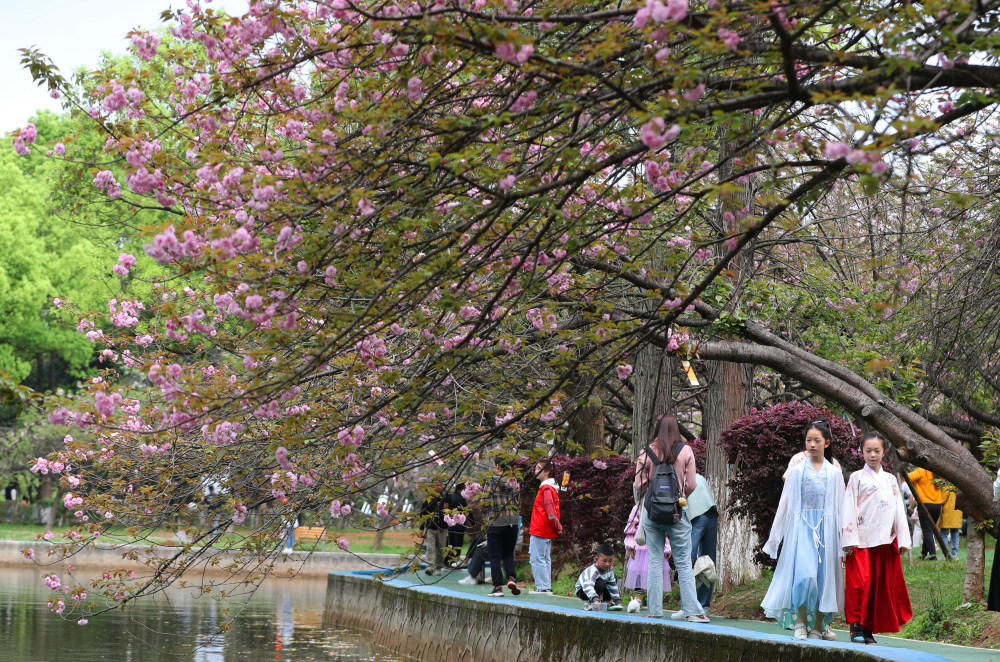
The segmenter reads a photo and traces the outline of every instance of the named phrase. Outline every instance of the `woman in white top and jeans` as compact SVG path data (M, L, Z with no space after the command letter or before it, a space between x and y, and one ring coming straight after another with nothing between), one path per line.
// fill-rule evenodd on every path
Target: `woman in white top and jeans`
M662 566L665 540L669 539L678 576L681 601L681 609L671 615L671 619L702 623L709 622L698 600L690 555L691 551L691 525L686 508L682 508L682 516L676 523L669 525L657 524L649 520L644 511L642 519L649 554L648 605L650 617L659 618L663 615ZM682 442L676 419L673 415L665 414L657 421L656 436L650 446L657 457L648 458L645 448L638 458L634 488L636 499L642 499L658 462L671 461L681 487L681 493L687 498L696 488L696 471L693 451Z

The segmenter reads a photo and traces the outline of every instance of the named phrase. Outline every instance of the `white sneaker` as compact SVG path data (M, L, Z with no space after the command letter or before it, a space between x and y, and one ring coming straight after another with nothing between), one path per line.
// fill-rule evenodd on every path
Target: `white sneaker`
M822 639L822 634L815 629L810 629L808 633L807 638L813 640L818 640Z
M468 574L467 576L459 580L457 584L464 585L478 585L479 582L475 578Z
M685 619L689 622L698 623L710 623L710 619L704 615L693 615L689 616Z
M687 613L682 610L677 611L672 613L670 617L671 620L677 620L679 621L686 620L688 617Z
M799 623L794 626L793 637L796 639L807 639L807 628L806 624Z

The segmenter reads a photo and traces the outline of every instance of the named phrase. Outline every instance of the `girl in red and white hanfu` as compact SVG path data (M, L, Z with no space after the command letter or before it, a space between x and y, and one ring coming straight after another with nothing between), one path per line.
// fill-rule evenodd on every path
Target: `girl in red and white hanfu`
M873 632L896 632L913 616L899 556L912 545L900 488L895 477L880 467L888 443L880 434L867 434L862 441L862 452L866 466L852 474L846 488L842 510L842 544L846 555L845 616L850 626L851 642L874 644Z

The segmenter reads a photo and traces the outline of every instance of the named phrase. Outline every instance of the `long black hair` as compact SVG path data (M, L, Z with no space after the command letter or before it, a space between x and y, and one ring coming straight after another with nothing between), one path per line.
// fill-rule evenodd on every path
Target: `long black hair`
M804 431L804 439L810 430L814 429L821 433L825 441L830 442L824 449L824 456L827 461L833 463L832 444L833 438L829 423L826 419L819 419L808 424Z

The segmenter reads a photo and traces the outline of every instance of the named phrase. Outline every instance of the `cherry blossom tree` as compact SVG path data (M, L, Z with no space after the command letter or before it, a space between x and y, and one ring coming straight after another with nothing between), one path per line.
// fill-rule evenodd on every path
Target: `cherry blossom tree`
M90 116L103 141L98 155L64 141L64 158L81 164L110 217L129 215L148 235L144 256L122 253L113 272L126 279L150 260L153 297L117 297L101 315L77 308L78 327L114 365L89 382L89 397L55 405L49 420L86 430L35 469L60 475L79 524L66 533L67 553L107 536L112 524L126 524L136 536L153 528L186 526L194 543L166 554L151 548L145 574L110 568L89 599L73 599L65 614L88 615L158 590L228 548L232 568L269 573L286 523L304 509L339 515L350 496L416 468L458 473L479 451L524 451L592 426L575 417L629 379L635 354L651 346L685 356L761 365L791 377L887 433L902 455L952 479L982 514L995 514L988 478L966 446L850 369L796 345L742 313L733 279L753 279L755 242L803 225L838 182L853 182L864 191L906 184L910 165L944 146L972 141L965 122L990 115L1000 74L992 59L994 5L897 5L650 1L612 6L484 0L444 2L252 1L245 15L232 18L190 0L188 9L164 13L168 33L133 32L134 66L105 66L78 82L67 80L40 52L25 50L26 67L76 112ZM226 519L203 526L178 524L177 513L205 481L223 485ZM239 541L222 534L262 509L261 525ZM29 153L38 136L30 124L12 137L15 151Z

